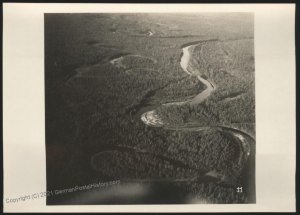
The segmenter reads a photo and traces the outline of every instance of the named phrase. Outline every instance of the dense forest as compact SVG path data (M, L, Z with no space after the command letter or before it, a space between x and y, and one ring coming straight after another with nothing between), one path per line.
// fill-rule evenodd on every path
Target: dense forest
M251 203L254 190L248 189L243 181L243 173L249 164L240 139L221 127L227 127L237 129L249 135L246 139L253 148L255 141L254 51L253 30L253 15L248 13L216 14L186 14L179 19L177 14L45 14L45 72L46 120L47 190L71 188L69 187L110 180L132 180L136 183L140 180L169 180L175 188L186 194L184 202L221 203ZM169 102L178 102L192 99L207 87L196 78L197 74L210 81L217 87L202 104L191 105L187 103L172 105L163 105ZM188 64L196 73L190 76L181 69L180 62L182 55L182 46L195 41L203 41L192 50L192 59ZM141 114L154 109L161 119L169 128L147 126L141 119ZM67 204L65 199L52 196L47 198L47 204ZM236 193L236 187L241 184L245 187L246 193ZM177 179L183 180L180 184Z

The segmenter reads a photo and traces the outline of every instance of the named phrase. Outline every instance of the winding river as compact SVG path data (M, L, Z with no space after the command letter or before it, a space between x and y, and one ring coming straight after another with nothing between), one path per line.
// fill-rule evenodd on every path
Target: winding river
M239 143L239 154L237 158L238 165L244 165L240 178L238 186L243 186L245 191L247 194L248 202L255 202L255 138L246 132L233 127L221 125L215 125L203 126L192 124L171 125L166 122L164 122L154 109L146 112L141 115L141 120L147 125L153 127L159 127L170 130L193 131L199 131L199 132L210 129L214 129L231 136L235 142ZM201 103L206 100L217 87L216 85L209 80L202 77L197 70L189 64L193 57L193 52L196 47L204 43L205 41L194 41L196 42L189 43L181 47L183 53L180 61L180 65L184 72L185 72L190 76L196 78L207 87L197 95L184 101L171 102L162 104L162 106L181 105L187 104L196 105ZM227 182L225 178L220 176L221 174L212 170L205 174L199 174L200 178L192 179L180 179L183 180L191 181L195 180L206 181L211 172L214 172L208 180L212 182L217 178L224 182L226 184ZM110 63L118 67L123 67L122 62L124 56L111 59ZM120 151L129 150L134 153L148 153L143 151L143 152L134 149L114 148L112 150ZM167 160L175 165L183 166L184 165L174 160L169 160L164 157L158 156L160 159ZM142 56L129 54L131 56L146 58ZM206 177L205 180L201 179L201 177ZM206 41L217 41L215 39ZM103 152L108 151L105 148Z
M176 130L187 130L202 131L208 129L217 129L223 133L227 133L233 136L238 141L240 148L240 154L238 160L238 164L245 162L241 177L241 186L245 186L248 198L248 201L253 202L255 201L255 144L254 146L255 140L250 134L236 128L223 126L218 125L205 127L201 126L180 125L176 126L171 126L167 124L169 123L164 123L155 110L151 110L142 114L141 119L146 125L154 127L161 127L165 129ZM180 64L184 72L191 76L196 76L200 82L206 86L206 88L192 99L185 101L175 102L162 104L163 106L172 105L180 105L188 103L192 105L199 104L209 97L216 87L213 83L205 79L199 75L197 73L189 64L192 58L194 48L203 42L195 43L181 48L183 52L181 59Z
M191 70L189 66L189 63L192 57L192 54L195 47L199 45L199 44L200 43L187 46L182 48L183 50L183 54L181 58L180 64L182 68L188 75L193 76L197 76L198 80L206 86L206 89L193 98L186 101L175 102L167 103L163 104L163 106L174 105L180 105L184 104L189 103L192 105L199 104L209 97L212 92L215 88L214 84L205 79L200 76L202 75L196 75L197 73ZM156 113L155 110L152 110L142 114L141 118L144 123L151 126L159 127L164 126L164 124Z

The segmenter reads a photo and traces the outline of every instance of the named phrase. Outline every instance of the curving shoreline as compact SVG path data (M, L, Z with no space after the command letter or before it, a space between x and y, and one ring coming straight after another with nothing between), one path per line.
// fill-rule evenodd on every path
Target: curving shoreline
M255 172L254 168L255 164L255 138L246 132L236 128L223 125L214 125L202 126L186 124L176 125L171 125L163 121L154 109L141 114L140 118L144 124L153 127L160 127L164 129L172 130L193 131L203 131L209 129L215 129L228 134L239 144L240 152L236 159L239 165L245 164L239 177L240 178L239 185L245 186L247 195L250 202L255 202ZM202 77L197 70L190 66L190 62L193 56L192 55L195 47L206 42L204 41L196 41L185 45L181 46L182 50L180 65L185 73L186 73L191 77L197 78L200 82L206 86L206 88L193 98L183 101L171 102L162 104L162 106L178 105L182 105L186 104L195 105L199 104L205 101L217 87L209 80ZM111 59L110 63L115 66L122 66L123 55L115 58ZM222 177L219 178L221 182L227 183L226 177ZM138 55L126 54L130 56L141 57L150 59L150 58ZM214 180L215 180L215 177L210 177ZM216 172L217 175L221 174ZM201 180L199 177L197 180ZM215 171L211 170L208 172Z
M193 98L189 100L186 101L174 102L162 104L163 106L170 105L179 105L189 103L192 105L198 104L202 103L205 99L209 97L213 90L216 89L215 85L208 80L205 79L193 71L192 72L189 68L189 63L192 57L192 53L195 47L199 45L199 44L203 42L198 42L200 43L193 44L182 48L183 52L181 59L180 64L184 72L191 76L197 76L198 80L207 87L206 88L206 89L201 92ZM156 114L155 110L153 110L142 114L141 119L144 123L148 125L157 127L159 126L163 126L164 124L157 114Z
M206 129L218 129L224 132L230 133L234 137L238 140L241 149L238 161L240 163L244 161L245 165L242 172L241 178L241 183L249 188L251 187L251 190L248 189L249 200L250 199L255 201L255 192L253 189L253 183L251 180L255 180L255 175L252 174L253 163L255 162L254 151L255 153L255 147L252 142L256 140L252 136L241 130L235 128L224 126L220 126L218 125L205 127L197 126L191 127L187 125L170 126L162 121L158 115L155 110L151 110L142 114L141 119L146 125L154 127L161 127L167 129L174 130L193 130L202 131ZM179 105L188 103L192 105L199 104L209 97L216 88L216 86L208 80L204 79L201 75L197 75L199 81L206 86L206 89L201 92L193 98L187 101L176 102L161 104L165 106L168 105ZM190 43L191 45L181 47L183 52L181 59L180 64L184 72L191 76L196 76L196 74L189 65L192 55L194 48L204 42L200 42L196 43ZM251 170L251 179L247 178L245 172L250 171Z

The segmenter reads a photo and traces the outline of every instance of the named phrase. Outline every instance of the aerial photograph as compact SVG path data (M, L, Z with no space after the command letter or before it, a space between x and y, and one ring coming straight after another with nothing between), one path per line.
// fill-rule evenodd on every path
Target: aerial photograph
M255 171L255 79L254 34L254 13L234 12L178 13L44 13L45 94L46 162L47 205L129 205L152 204L256 204Z

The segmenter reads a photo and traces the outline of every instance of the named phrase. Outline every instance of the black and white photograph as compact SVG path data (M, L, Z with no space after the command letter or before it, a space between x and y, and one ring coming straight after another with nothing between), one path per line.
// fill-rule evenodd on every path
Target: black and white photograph
M276 4L234 3L230 4L180 3L16 3L3 4L3 208L3 212L66 213L74 212L95 213L164 213L292 212L296 211L296 82L295 27L296 16L294 3Z
M45 89L47 190L55 190L54 194L47 197L47 205L88 204L210 204L255 203L255 98L254 13L170 13L58 14L45 14Z

